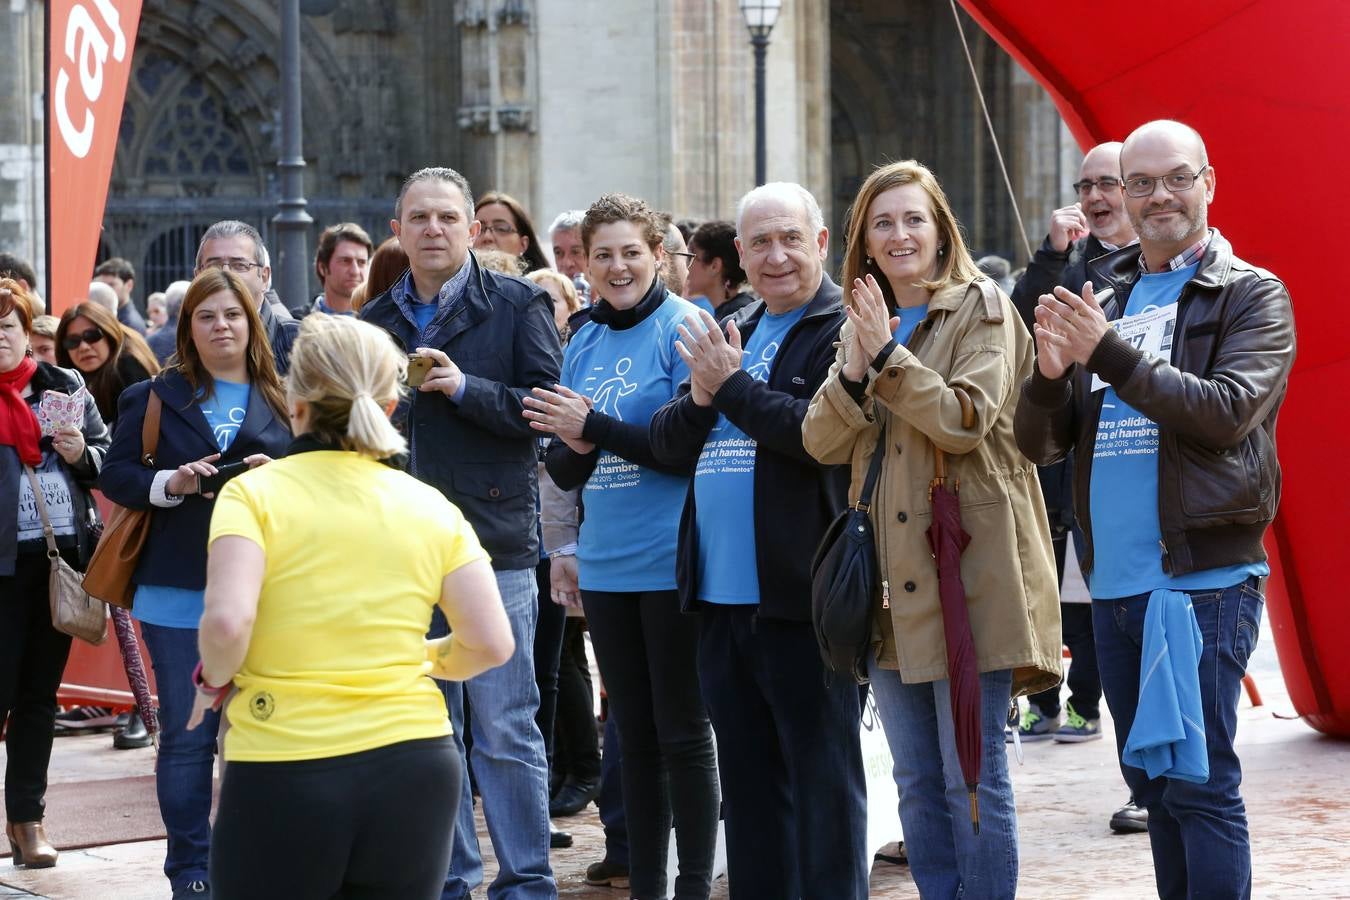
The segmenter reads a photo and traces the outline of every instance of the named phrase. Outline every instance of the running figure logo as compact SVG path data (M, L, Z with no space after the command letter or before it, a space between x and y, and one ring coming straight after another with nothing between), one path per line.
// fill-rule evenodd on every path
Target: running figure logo
M619 400L636 392L639 385L635 382L628 382L625 377L632 368L632 358L622 356L615 364L614 371L615 375L601 382L592 396L593 406L596 411L609 415L621 421L623 417L618 405Z
M773 361L779 348L779 342L774 341L769 343L763 348L757 361L747 367L746 371L753 379L767 383Z

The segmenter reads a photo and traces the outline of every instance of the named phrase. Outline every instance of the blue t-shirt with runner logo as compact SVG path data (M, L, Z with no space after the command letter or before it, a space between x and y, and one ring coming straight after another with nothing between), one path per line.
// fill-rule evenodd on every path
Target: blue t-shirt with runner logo
M643 467L602 449L581 494L585 515L579 533L577 555L579 587L592 591L626 592L675 589L675 558L679 521L689 479ZM696 313L694 305L669 292L663 303L638 324L619 331L591 320L569 340L564 357L560 383L592 400L594 409L626 424L646 428L657 409L674 397L680 384L689 377L688 369L674 346L678 338L677 326Z
M754 471L757 443L721 414L705 443L696 468L694 484L698 537L698 597L705 602L732 605L751 605L760 603L754 516ZM767 382L777 353L791 329L801 320L806 308L806 304L780 316L764 312L745 346L741 367L756 381Z
M133 602L133 615L142 622L163 627L197 629L203 610L203 591L160 585L138 585ZM224 453L233 442L246 416L250 393L250 384L227 381L216 378L212 394L198 398L198 405L213 433L220 452Z
M250 387L249 383L238 383L215 378L213 394L202 398L198 401L201 410L212 430L221 453L227 451L244 420L248 406Z
M1264 576L1270 572L1266 562L1240 564L1176 576L1162 570L1162 540L1158 507L1158 471L1159 425L1119 399L1114 388L1106 386L1093 453L1090 487L1090 506L1094 551L1094 565L1088 582L1093 599L1113 599L1150 593L1157 589L1187 590L1192 591L1229 587L1252 575ZM1131 316L1175 306L1185 283L1197 272L1198 264L1174 271L1142 275L1131 292L1123 316ZM1165 336L1157 352L1170 355L1172 327L1164 327Z

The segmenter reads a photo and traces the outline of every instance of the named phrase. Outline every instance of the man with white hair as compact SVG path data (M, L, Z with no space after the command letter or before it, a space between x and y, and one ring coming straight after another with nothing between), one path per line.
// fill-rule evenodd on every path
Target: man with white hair
M101 281L92 281L89 286L88 299L102 306L116 317L118 309L118 298L114 288Z
M164 292L164 300L166 312L166 321L156 332L148 337L147 341L162 367L176 350L176 338L177 326L183 300L191 282L180 280L171 283Z
M865 787L859 738L860 698L852 679L826 677L812 625L810 561L831 520L847 505L848 469L820 466L802 448L801 426L810 401L830 370L844 316L841 290L823 270L829 238L818 203L800 184L770 183L748 193L738 204L736 246L750 283L760 297L727 320L725 335L708 313L683 328L677 348L689 366L691 379L653 418L652 447L663 463L697 466L683 516L677 558L681 606L701 614L698 664L701 687L716 731L732 896L865 898L868 892Z

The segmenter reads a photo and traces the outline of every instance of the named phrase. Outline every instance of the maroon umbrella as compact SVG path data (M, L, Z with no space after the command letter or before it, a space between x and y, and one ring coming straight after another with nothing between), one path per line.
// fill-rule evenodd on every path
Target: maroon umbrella
M982 762L981 691L973 639L960 570L960 556L971 540L961 525L959 502L959 479L954 479L951 488L947 486L946 460L943 451L935 447L935 476L928 487L933 521L926 533L937 568L948 665L949 690L957 752L970 800L970 811L973 830L977 835L980 829L977 791Z
M135 698L142 719L157 748L159 743L159 729L155 710L137 638L129 612L121 607L110 605L113 622L129 685Z

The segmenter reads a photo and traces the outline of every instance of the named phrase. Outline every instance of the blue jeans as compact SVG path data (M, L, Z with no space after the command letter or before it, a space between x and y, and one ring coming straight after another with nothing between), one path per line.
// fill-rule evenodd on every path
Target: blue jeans
M534 569L495 571L497 583L515 641L515 651L506 663L464 682L438 682L445 696L457 747L464 760L463 732L465 691L472 709L473 770L483 805L486 822L500 870L487 895L492 899L556 898L557 891L549 861L548 772L542 735L535 721L539 700L533 661L533 646L538 607ZM482 860L475 825L470 780L465 776L443 899L464 900L483 882ZM433 615L430 637L447 635L448 626L438 608Z
M1018 839L1014 799L1008 769L1003 729L1010 701L1012 675L1010 669L980 674L983 755L978 794L981 831L975 835L970 820L969 797L957 755L948 680L913 684L903 684L897 671L880 669L869 660L873 691L894 762L894 776L900 795L899 810L911 872L924 900L945 900L962 897L972 900L1012 900L1016 894L1018 874Z
M630 859L626 817L623 804L621 743L614 711L610 708L605 724L601 771L601 787L596 802L605 837L605 859L612 863L628 867Z
M1149 779L1143 770L1122 764L1121 769L1137 803L1149 810L1149 829L1158 893L1165 900L1182 900L1187 897L1248 898L1251 893L1250 845L1244 804L1240 794L1241 768L1234 746L1241 681L1258 638L1264 599L1257 579L1253 578L1226 589L1189 592L1203 640L1199 674L1210 774L1205 785L1163 778ZM1099 668L1107 702L1114 719L1118 753L1125 744L1133 724L1137 708L1143 633L1148 594L1092 602Z
M175 890L193 881L208 879L213 769L220 715L212 711L198 728L187 732L186 725L196 694L190 678L199 659L197 630L159 626L142 622L141 627L156 679L159 704L160 744L155 772L158 801L168 840L164 872Z

